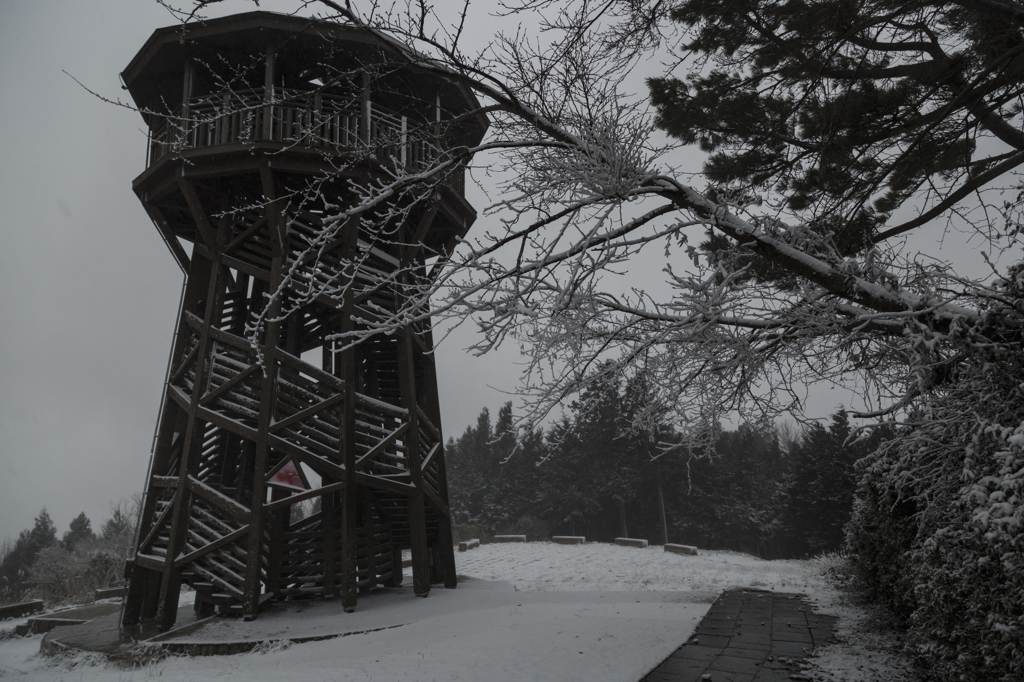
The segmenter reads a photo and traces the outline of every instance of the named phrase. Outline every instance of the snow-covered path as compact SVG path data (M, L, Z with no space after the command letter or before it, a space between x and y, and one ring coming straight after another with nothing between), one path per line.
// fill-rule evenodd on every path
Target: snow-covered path
M201 682L240 680L272 681L383 680L520 682L526 680L635 682L684 642L720 591L736 585L805 593L826 602L832 594L811 562L792 561L766 562L732 552L706 552L697 557L666 554L659 548L638 549L599 544L576 546L532 543L488 545L456 555L459 574L474 578L453 591L439 590L409 606L407 624L387 630L321 641L271 647L266 651L233 656L173 657L129 671L84 656L58 661L37 656L40 636L0 640L0 680L124 682L155 678ZM309 628L324 608L311 606L288 623L266 617L250 625L281 631ZM396 607L364 601L362 618L377 618L374 609Z

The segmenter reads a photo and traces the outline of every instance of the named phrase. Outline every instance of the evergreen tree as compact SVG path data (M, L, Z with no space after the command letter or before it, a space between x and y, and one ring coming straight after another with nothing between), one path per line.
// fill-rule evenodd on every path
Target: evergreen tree
M674 530L686 542L711 549L729 549L742 551L768 558L779 556L778 535L781 527L782 495L786 479L786 464L773 427L743 424L735 431L721 431L716 440L715 454L711 457L697 457L687 462L684 474L676 484L678 498L670 506Z
M10 597L17 597L28 585L28 571L38 555L41 551L58 544L56 527L44 507L34 521L33 528L21 532L13 548L4 558L0 568L0 592L5 592Z
M111 517L104 522L101 528L101 537L105 540L113 540L131 534L132 527L134 523L125 510L118 506L114 506Z
M487 445L491 439L492 433L489 411L485 406L478 417L476 426L467 428L457 440L450 440L446 449L446 461L449 490L449 499L457 524L484 523L486 469L485 465Z
M569 418L564 417L549 428L546 435L546 445L549 456L542 466L539 489L540 502L538 508L546 519L552 524L552 532L559 534L581 535L592 536L588 529L594 516L601 508L593 489L587 465L588 459Z
M685 0L670 10L673 18L684 25L692 38L685 48L713 60L713 69L691 71L686 79L658 78L649 81L658 124L677 139L698 144L710 154L703 171L712 183L752 188L781 194L790 209L808 212L808 226L826 237L839 253L850 254L877 241L914 229L929 220L919 218L882 229L894 211L930 184L934 195L927 197L936 214L1020 164L1024 140L1017 121L1021 71L1015 60L1023 44L1021 9L1013 2L951 2L927 0L806 1L742 0L727 3ZM766 260L755 274L779 276ZM999 143L1017 150L1009 164L1007 158ZM998 139L997 145L977 145L985 137Z
M61 543L64 549L70 551L74 550L77 545L84 540L90 540L96 538L91 526L91 520L82 512L71 521L69 528L63 536Z
M845 528L850 519L859 477L855 464L874 451L889 432L883 429L876 429L865 439L850 438L853 431L847 412L842 409L832 416L828 428L816 423L805 430L800 444L795 447L792 456L793 473L787 496L786 521L789 553L796 556L813 555L840 549L844 542Z

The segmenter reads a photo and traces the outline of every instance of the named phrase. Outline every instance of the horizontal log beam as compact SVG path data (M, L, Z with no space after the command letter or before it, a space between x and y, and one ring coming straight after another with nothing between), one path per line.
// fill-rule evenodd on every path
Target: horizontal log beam
M136 553L134 560L135 565L155 571L163 571L165 567L165 560L155 556L142 553Z
M185 483L186 488L205 501L218 508L242 523L249 523L251 515L250 509L189 475Z
M201 547L186 555L180 556L174 561L174 566L177 568L194 561L204 555L244 536L249 532L250 526L247 524L240 528L208 544Z
M344 489L346 483L342 482L338 482L324 486L282 499L273 501L264 505L264 511L270 511L302 501L315 498L330 493Z
M361 468L371 461L380 454L389 446L394 443L397 438L406 432L410 426L410 422L404 422L397 428L376 444L356 461L355 466L357 470Z
M278 422L272 423L269 429L271 433L275 433L307 418L319 412L344 400L344 393L337 393L288 417Z
M216 389L200 399L199 405L205 405L213 401L256 372L259 368L259 364L253 364L246 369L238 373Z
M417 488L411 482L405 483L394 479L371 475L364 472L355 472L356 484L363 485L373 488L401 494L411 496L416 494Z
M167 505L156 520L144 539L138 546L140 550L147 549L159 534L160 530L173 508L179 494L179 490L175 490L174 494ZM177 483L177 479L175 479L175 486Z

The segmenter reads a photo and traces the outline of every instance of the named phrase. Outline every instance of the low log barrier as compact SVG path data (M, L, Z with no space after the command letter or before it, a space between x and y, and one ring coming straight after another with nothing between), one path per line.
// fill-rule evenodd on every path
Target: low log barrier
M96 589L94 595L94 600L98 601L103 599L116 598L122 598L124 595L124 587L104 588Z
M616 545L640 548L644 548L648 547L648 542L646 539L624 538L615 538L614 542Z
M19 618L36 613L40 612L44 610L44 604L43 600L32 600L29 601L0 606L0 620Z
M585 543L585 536L552 536L551 541L556 544L571 545L581 545Z
M664 544L664 551L684 555L698 555L698 551L697 547L678 544Z

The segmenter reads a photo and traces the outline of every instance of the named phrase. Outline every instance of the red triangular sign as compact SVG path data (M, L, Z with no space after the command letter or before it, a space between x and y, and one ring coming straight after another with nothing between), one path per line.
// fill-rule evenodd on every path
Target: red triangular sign
M306 490L307 488L293 460L289 460L270 478L269 483L282 485L302 490Z

